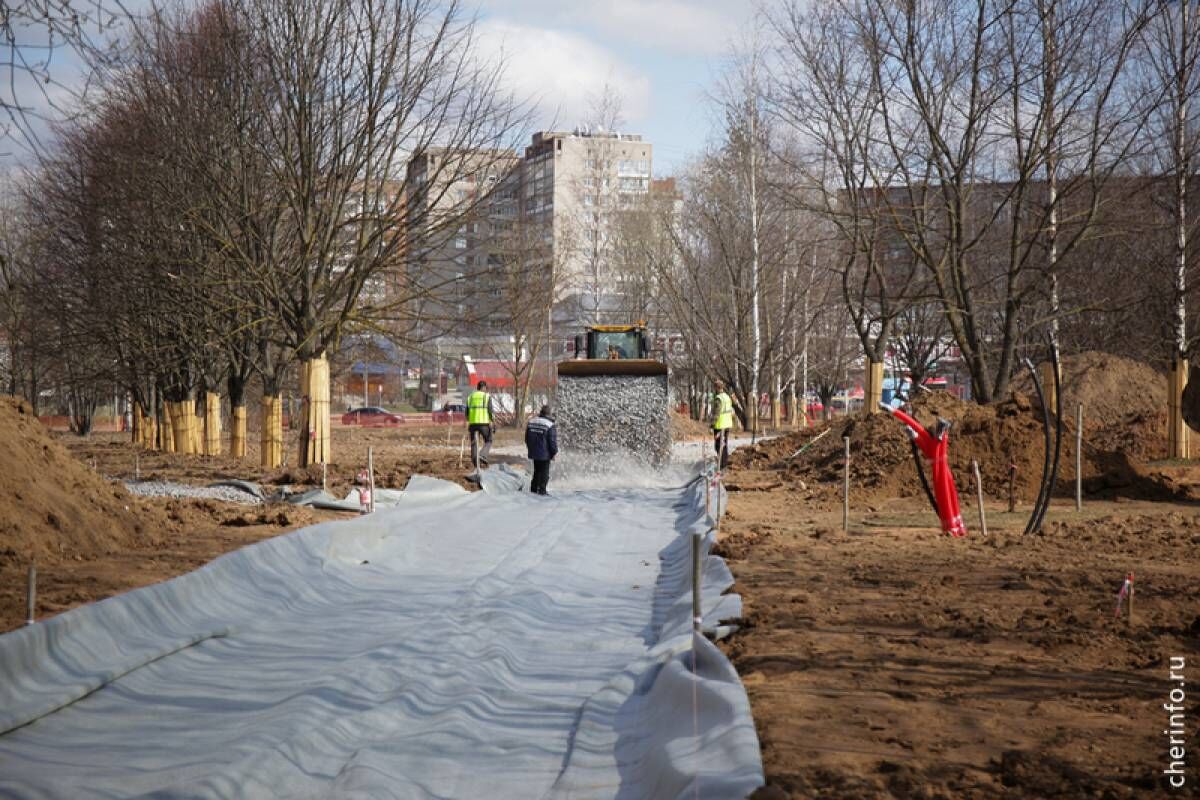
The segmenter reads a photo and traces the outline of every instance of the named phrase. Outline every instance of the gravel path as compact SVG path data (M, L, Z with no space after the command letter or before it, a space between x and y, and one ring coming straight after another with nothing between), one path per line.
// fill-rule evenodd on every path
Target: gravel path
M228 502L255 505L261 504L262 500L249 493L230 487L200 487L166 481L127 481L124 485L129 492L136 495L150 497L199 498L213 499Z

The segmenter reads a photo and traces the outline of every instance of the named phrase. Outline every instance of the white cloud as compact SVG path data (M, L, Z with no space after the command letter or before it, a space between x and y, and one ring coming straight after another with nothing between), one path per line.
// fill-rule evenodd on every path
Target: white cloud
M635 44L679 54L698 55L717 55L726 51L731 39L753 12L753 4L746 0L616 0L577 2L563 2L559 0L481 0L481 8L485 13L494 12L508 17L529 20L557 28L576 27L598 32L614 42Z
M537 103L539 122L546 125L553 123L559 128L570 128L587 120L591 98L599 94L608 83L621 95L623 116L628 123L640 123L646 120L650 108L651 86L649 78L622 62L616 55L581 36L560 31L522 25L492 18L481 22L478 29L480 54L487 59L503 59L505 86L520 98Z

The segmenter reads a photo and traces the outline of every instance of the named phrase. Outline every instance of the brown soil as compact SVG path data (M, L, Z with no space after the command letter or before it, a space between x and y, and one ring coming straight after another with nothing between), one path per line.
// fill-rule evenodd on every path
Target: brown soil
M1187 503L1089 502L1082 515L1067 507L1051 509L1044 535L1022 537L1028 505L1009 515L1000 503L989 507L990 536L952 540L938 533L934 516L917 500L888 502L886 511L854 513L850 534L840 532L840 514L815 510L795 484L732 494L718 550L728 559L745 604L745 628L724 645L747 687L762 746L768 785L755 798L1159 797L1167 747L1163 736L1170 656L1185 656L1190 679L1200 661L1200 608L1194 590L1200 578L1200 509ZM1137 593L1133 624L1113 618L1115 596L1125 573L1136 572ZM734 468L729 479L764 486L773 474ZM1200 713L1200 703L1190 702L1188 720ZM1187 752L1200 745L1194 733Z
M0 401L0 473L5 477L0 483L0 562L35 559L48 563L156 544L160 539L161 519L143 517L132 498L121 486L110 483L76 459L42 427L25 402L4 396Z
M1165 376L1149 366L1136 361L1101 352L1087 352L1067 357L1061 363L1064 415L1073 419L1077 403L1083 403L1085 413L1085 427L1103 428L1123 422L1130 417L1155 415L1166 407L1167 395L1167 381ZM1034 396L1034 388L1026 370L1014 377L1013 386L1018 391Z
M1063 500L1050 509L1042 534L1022 536L1043 469L1042 411L1022 393L988 408L963 403L948 395L919 396L914 415L928 426L939 416L952 421L950 453L971 535L959 541L941 535L918 482L906 433L898 421L882 414L836 420L819 442L820 427L738 450L725 477L731 498L718 550L728 558L745 604L745 628L725 645L746 685L763 747L768 786L756 798L1164 796L1167 742L1163 736L1171 657L1185 657L1190 672L1200 660L1200 504L1200 465L1146 463L1165 453L1165 380L1147 367L1096 354L1084 354L1065 363L1064 410L1084 402L1084 511ZM1074 495L1074 413L1067 416L1057 494ZM971 459L979 461L987 498L990 537L981 537L969 482ZM1132 623L1113 618L1116 591L1130 570L1137 576L1136 610ZM851 439L851 529L841 532L842 435ZM1015 513L1007 512L1009 464L1015 464ZM1193 700L1187 718L1200 712ZM1193 733L1188 753L1200 743Z
M144 499L130 495L118 482L138 476L201 485L230 477L258 481L269 489L286 483L298 491L321 485L321 468L264 470L251 458L185 456L133 449L126 434L98 434L86 439L46 431L22 402L0 398L0 583L0 632L19 626L26 617L26 575L31 559L38 567L37 615L41 617L188 572L224 553L272 536L329 519L345 518L346 514L278 504L254 507L211 500ZM466 464L459 461L461 425L450 428L451 448L446 449L446 426L362 429L334 426L332 448L338 462L328 467L328 488L334 495L345 495L366 465L367 446L374 450L377 487L402 488L414 472L442 477L472 489ZM497 431L497 445L518 439L516 431Z
M670 415L672 440L677 441L683 441L706 438L711 435L709 425L703 422L694 420L689 416L671 410Z
M373 453L376 486L383 488L403 488L411 474L419 473L451 480L467 488L476 488L468 479L470 452L469 443L462 447L462 426L451 426L448 439L446 426L400 426L393 428L357 428L334 426L331 432L332 463L327 466L326 477L329 492L343 497L367 466L369 447ZM132 479L136 472L142 479L162 479L202 485L218 480L234 478L262 483L267 489L285 485L301 488L321 486L322 470L320 466L300 468L286 464L295 458L295 451L285 450L285 465L277 470L259 467L256 452L243 459L221 456L182 455L134 449L123 434L99 434L84 440L62 433L61 438L84 463L95 463L98 473L115 478ZM516 434L507 428L496 433L494 446L516 442ZM494 456L492 462L517 461L521 459Z
M885 414L844 417L829 424L833 429L819 441L811 441L825 428L808 429L736 451L731 458L735 466L776 472L778 479L810 485L814 496L836 494L842 471L844 436L851 439L851 496L864 503L881 503L895 497L919 497L922 493L904 425ZM1045 450L1042 413L1025 395L1017 393L1005 401L987 407L961 401L947 393L923 394L914 401L914 417L930 428L939 416L954 423L950 433L950 464L961 494L970 488L972 459L978 462L985 492L991 497L1008 498L1010 465L1016 465L1012 488L1017 501L1031 501L1036 497L1042 476ZM1178 482L1161 469L1148 467L1138 456L1159 446L1159 437L1133 417L1120 422L1085 432L1082 464L1085 495L1096 498L1191 499L1192 486ZM1064 420L1056 493L1074 495L1074 420ZM813 446L792 458L798 449L811 442Z
M1122 452L1142 462L1166 458L1167 404L1167 378L1147 365L1117 356L1096 352L1086 352L1065 358L1062 363L1063 415L1073 423L1078 403L1083 403L1085 438L1088 446L1099 452ZM1027 372L1021 372L1014 381L1014 388L1034 398L1035 392Z

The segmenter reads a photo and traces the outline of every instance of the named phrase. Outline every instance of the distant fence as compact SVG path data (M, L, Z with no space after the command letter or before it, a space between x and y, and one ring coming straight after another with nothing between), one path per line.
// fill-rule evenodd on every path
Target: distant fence
M447 414L443 412L431 413L417 413L403 412L404 423L385 425L373 425L369 423L361 425L350 425L345 427L402 427L412 425L465 425L465 416L460 413ZM92 433L116 433L126 431L122 417L97 417L93 418ZM70 431L70 417L66 415L45 415L37 418L49 430L63 432ZM333 415L331 421L332 425L341 426L341 415ZM286 415L283 424L285 429L289 429ZM226 427L229 420L225 419Z

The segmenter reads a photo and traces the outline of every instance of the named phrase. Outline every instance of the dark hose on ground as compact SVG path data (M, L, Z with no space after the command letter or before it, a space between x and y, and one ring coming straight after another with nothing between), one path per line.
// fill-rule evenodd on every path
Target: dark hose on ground
M919 478L927 498L935 515L938 515L936 500L933 494L923 467L923 457L915 441L910 438L910 445L914 461Z
M1060 462L1062 434L1062 395L1058 348L1052 341L1050 345L1050 352L1056 396L1056 404L1055 408L1056 426L1053 460L1044 499L1033 530L1040 530L1051 499L1052 492L1056 484L1058 470Z
M1035 391L1043 411L1044 437L1044 459L1042 476L1038 496L1024 533L1029 534L1033 532L1038 521L1039 511L1047 493L1047 480L1050 466L1051 449L1050 412L1046 402L1042 385L1035 366L1029 358L1025 358L1024 360L1030 372Z

